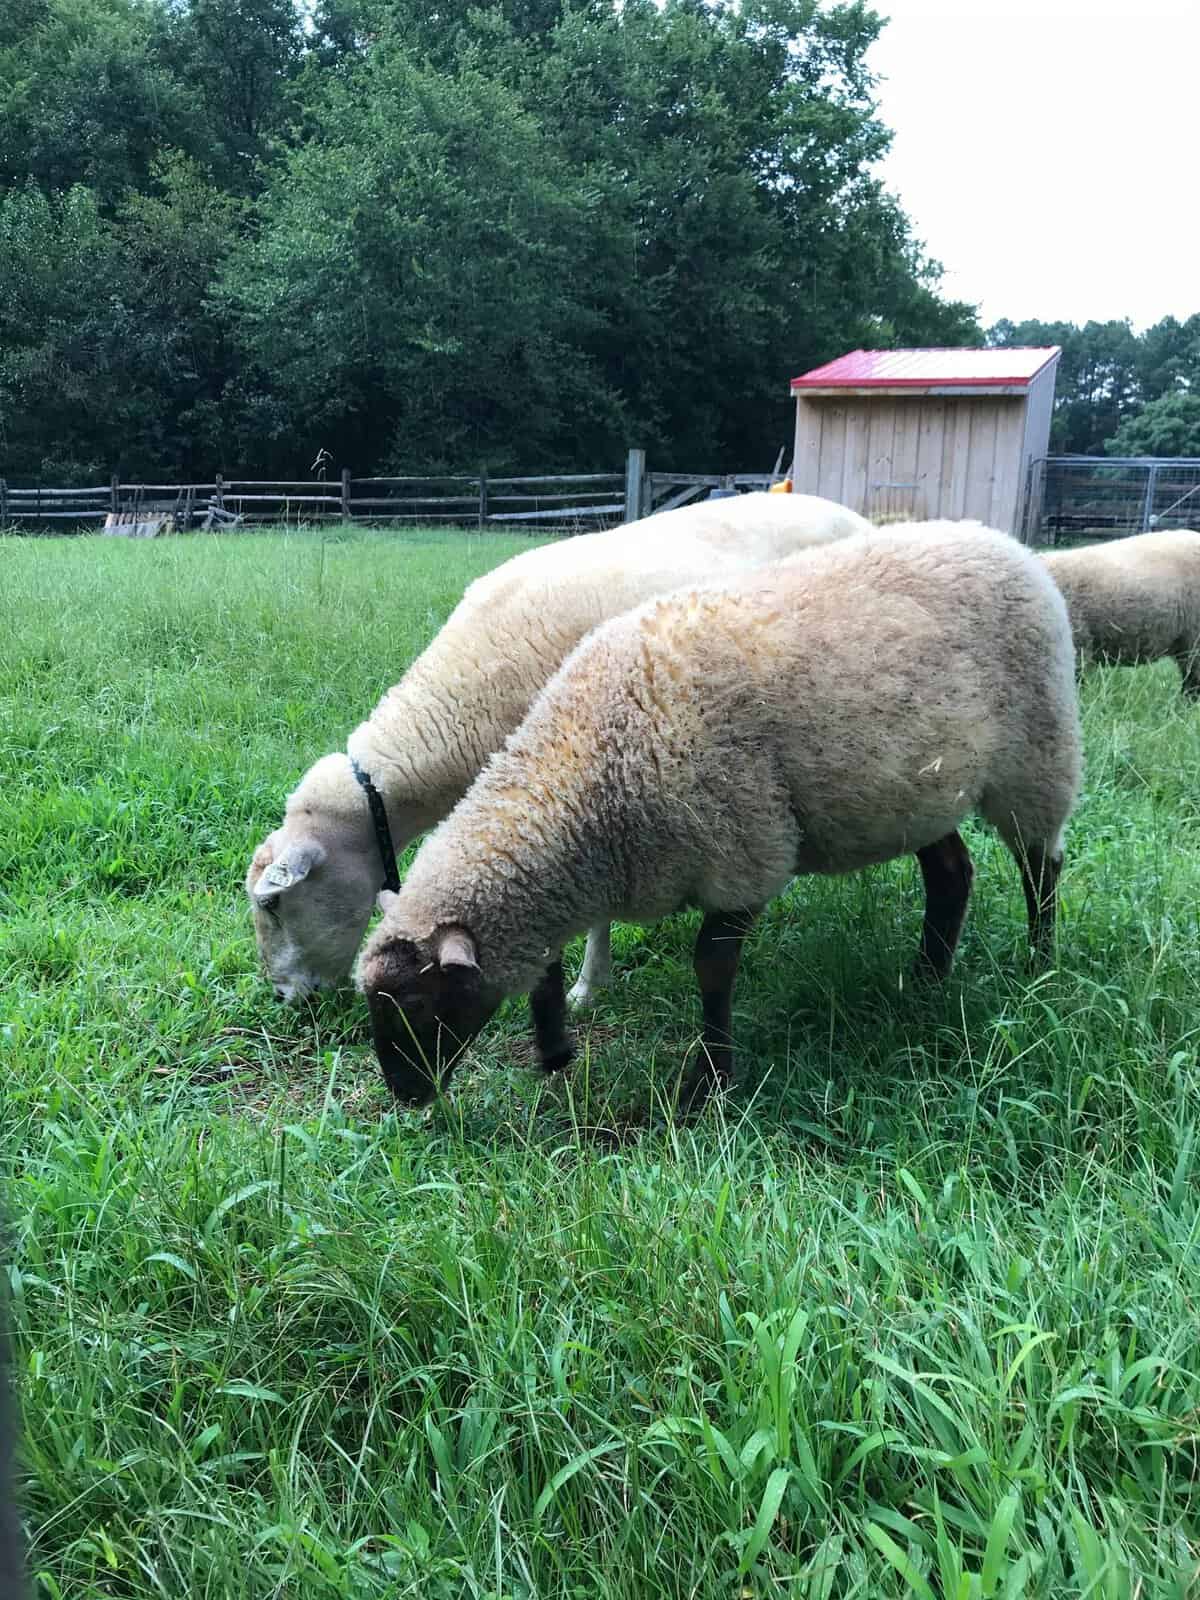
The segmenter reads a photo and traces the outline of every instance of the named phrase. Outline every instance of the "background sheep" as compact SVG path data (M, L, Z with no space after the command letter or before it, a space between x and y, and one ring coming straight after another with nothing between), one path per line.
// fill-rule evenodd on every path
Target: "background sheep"
M761 493L681 508L612 531L579 537L523 553L473 583L435 640L348 739L348 753L323 757L307 772L287 802L284 823L256 850L246 878L259 948L278 995L289 1000L346 977L386 875L366 791L351 762L378 787L396 850L448 814L490 755L520 722L534 697L579 639L598 623L682 584L736 575L811 545L861 531L869 525L850 510L816 497ZM573 998L582 1002L609 974L608 925L593 930Z
M1200 534L1189 530L1161 530L1103 544L1047 553L1042 557L1065 598L1080 658L1113 664L1138 664L1173 657L1181 668L1183 692L1194 698L1200 697Z
M1078 789L1081 756L1071 637L1063 601L1037 558L1002 533L936 523L877 531L797 556L735 584L676 593L604 625L576 649L449 819L426 841L365 951L360 969L384 1075L400 1098L423 1100L505 996L530 991L539 1056L551 1068L568 1060L560 952L571 935L602 919L652 921L691 903L706 912L694 953L703 1006L705 1051L692 1093L731 1070L731 996L742 940L758 911L797 873L846 873L916 851L927 894L919 966L938 977L948 972L967 906L973 868L956 827L974 809L995 825L1020 865L1034 948L1043 949L1052 931L1064 825Z

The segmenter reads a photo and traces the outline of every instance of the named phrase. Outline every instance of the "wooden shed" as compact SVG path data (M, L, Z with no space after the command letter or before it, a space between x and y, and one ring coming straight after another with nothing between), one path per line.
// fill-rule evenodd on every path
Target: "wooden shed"
M1030 462L1047 453L1059 348L857 350L791 380L796 402L796 430L792 475L795 491L824 495L875 519L977 518L990 525L1017 534Z

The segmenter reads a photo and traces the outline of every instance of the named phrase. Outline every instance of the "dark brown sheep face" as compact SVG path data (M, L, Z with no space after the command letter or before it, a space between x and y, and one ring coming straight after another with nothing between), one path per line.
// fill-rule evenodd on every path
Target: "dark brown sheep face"
M376 1050L386 1082L400 1101L418 1105L426 1103L448 1081L459 1056L498 1008L502 995L483 981L471 936L460 928L445 928L427 942L395 938L373 949L363 964L362 985L368 1004Z

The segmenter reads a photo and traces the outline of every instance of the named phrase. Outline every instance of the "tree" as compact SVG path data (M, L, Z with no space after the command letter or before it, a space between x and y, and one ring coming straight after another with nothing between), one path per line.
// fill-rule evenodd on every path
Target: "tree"
M1050 443L1055 453L1164 453L1146 448L1116 448L1115 439L1188 438L1190 406L1165 403L1200 393L1200 314L1181 322L1169 316L1137 336L1127 320L1085 324L1000 321L988 331L989 344L1007 346L1058 344L1062 349ZM1150 413L1144 428L1140 419Z
M203 106L206 122L216 147L218 168L226 185L236 193L249 193L259 186L259 164L267 157L272 139L280 134L293 110L293 86L303 62L304 40L297 0L172 0L171 58L179 80L190 85Z
M1142 396L1147 402L1176 391L1200 392L1200 313L1181 323L1174 317L1165 318L1146 330L1140 338L1137 363Z
M95 194L80 185L51 198L32 185L0 197L0 256L7 268L0 276L0 442L6 476L105 476L115 468L143 474L198 465L196 444L211 445L212 417L202 407L222 375L221 336L206 310L207 290L236 229L237 204L218 194L195 167L178 157L155 171L162 196L133 196L115 222L104 218ZM196 442L196 428L203 422L209 434Z
M111 212L127 190L147 187L152 166L164 150L175 148L203 157L207 147L200 106L187 87L176 78L163 57L167 41L165 13L147 0L36 0L28 26L19 32L0 28L0 189L23 186L30 177L48 192L83 184L94 192L102 209Z
M583 334L592 314L579 298L573 265L586 257L595 200L561 162L511 92L466 59L452 78L392 45L378 48L312 112L313 138L291 154L260 206L261 229L234 252L223 278L222 302L233 320L255 379L231 396L255 421L275 460L309 458L319 443L346 459L383 461L395 467L462 470L464 463L548 461L580 447L575 436L598 425L612 436L612 400L583 355Z
M1080 328L1072 323L1028 321L1017 324L1004 319L988 331L988 343L999 346L1028 346L1059 345L1063 349L1056 380L1056 393L1050 444L1055 453L1099 454L1105 441L1138 406L1141 398L1139 374L1139 342L1128 321L1090 322Z
M1105 452L1115 456L1155 456L1200 457L1200 394L1178 390L1163 394L1147 403L1138 413L1125 420L1112 437L1105 441Z
M875 118L864 54L881 24L859 5L818 9L806 0L748 0L740 5L685 0L559 3L555 0L505 0L485 8L448 0L431 11L393 0L331 0L323 15L338 18L343 49L352 56L370 53L372 38L418 40L421 54L451 76L468 57L514 93L594 200L586 246L572 265L573 288L594 314L578 358L619 401L628 435L671 457L732 467L772 457L791 427L786 381L798 367L835 355L851 341L968 343L980 335L971 307L943 305L936 294L937 268L924 260L898 205L868 173L890 137ZM606 440L576 427L573 435L598 451Z
M890 137L876 117L866 52L882 23L862 5L766 0L363 0L25 0L20 29L0 11L0 410L7 470L211 469L306 464L320 444L357 463L428 470L477 464L610 465L633 440L671 461L727 469L770 462L792 427L785 381L797 370L857 343L968 342L979 335L971 307L948 304L900 206L871 174Z

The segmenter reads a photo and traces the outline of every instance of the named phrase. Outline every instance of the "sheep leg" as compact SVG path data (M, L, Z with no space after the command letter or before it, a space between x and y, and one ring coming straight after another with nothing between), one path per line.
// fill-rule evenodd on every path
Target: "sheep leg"
M974 869L967 849L959 833L955 831L916 852L925 887L926 903L921 942L917 962L916 974L941 980L949 976L968 905Z
M700 987L703 1017L702 1054L681 1095L681 1108L689 1112L697 1110L703 1105L714 1085L724 1087L731 1079L733 1066L732 997L743 941L758 913L717 911L706 915L699 932L694 952L694 970Z
M566 1025L566 1006L562 962L560 958L550 964L536 987L530 994L530 1005L534 1027L536 1047L541 1065L546 1072L561 1070L569 1064L574 1055L574 1043Z
M606 923L592 928L588 932L583 964L578 979L567 995L568 1002L573 1009L581 1008L594 1000L597 991L606 986L611 974L611 926Z
M1051 853L1042 845L1021 848L1015 852L1020 870L1026 901L1029 924L1030 942L1034 960L1039 963L1048 958L1053 938L1057 906L1057 887L1063 859L1061 852Z
M1200 699L1200 645L1189 644L1186 648L1179 649L1174 654L1182 676L1181 688L1184 695L1192 699Z

